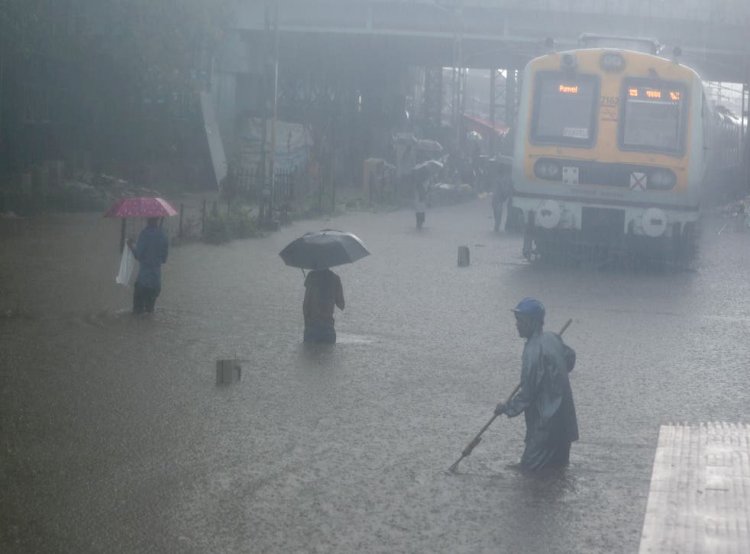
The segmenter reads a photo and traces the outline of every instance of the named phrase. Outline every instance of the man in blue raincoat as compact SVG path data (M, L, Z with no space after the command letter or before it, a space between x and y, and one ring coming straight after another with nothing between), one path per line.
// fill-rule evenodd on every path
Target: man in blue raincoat
M543 331L545 309L541 302L532 298L524 298L513 310L519 335L526 340L522 357L521 385L519 391L507 404L500 402L494 412L499 415L504 413L509 417L514 417L524 412L526 424L525 448L519 465L523 469L534 471L552 467L568 466L570 445L579 438L575 408L568 374L575 366L575 351L563 342L558 334Z

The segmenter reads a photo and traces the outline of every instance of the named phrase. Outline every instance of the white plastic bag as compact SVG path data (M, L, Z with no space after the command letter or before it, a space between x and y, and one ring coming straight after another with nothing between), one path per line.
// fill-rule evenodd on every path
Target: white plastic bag
M132 275L135 264L135 259L129 247L126 244L123 249L119 271L115 279L116 283L124 286L128 286Z

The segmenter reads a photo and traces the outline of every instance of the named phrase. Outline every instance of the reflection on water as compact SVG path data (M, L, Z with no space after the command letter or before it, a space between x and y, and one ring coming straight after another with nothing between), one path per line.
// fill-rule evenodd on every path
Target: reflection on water
M345 333L337 333L337 343L345 345L352 344L373 344L376 340L374 337L358 335L349 334Z
M135 317L130 310L126 309L112 310L105 310L107 309L96 312L82 315L82 320L88 324L103 328L115 325L121 324L128 319Z

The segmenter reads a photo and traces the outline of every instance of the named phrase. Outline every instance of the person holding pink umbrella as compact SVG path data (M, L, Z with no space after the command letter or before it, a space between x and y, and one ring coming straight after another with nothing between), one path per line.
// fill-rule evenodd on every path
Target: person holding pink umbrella
M168 253L168 240L166 235L159 224L162 218L176 215L177 211L164 199L157 197L127 197L119 200L105 212L104 217L122 218L120 249L124 248L126 224L127 218L147 217L147 225L141 232L136 243L129 239L126 244L139 264L139 270L134 287L133 304L133 313L138 314L146 312L150 313L154 311L155 302L161 291L161 265L166 262Z
M147 219L147 225L141 232L136 243L130 238L127 243L139 265L139 271L134 285L133 304L133 314L153 313L156 300L161 291L161 265L167 261L168 251L168 240L164 232L159 225L160 218L151 217Z

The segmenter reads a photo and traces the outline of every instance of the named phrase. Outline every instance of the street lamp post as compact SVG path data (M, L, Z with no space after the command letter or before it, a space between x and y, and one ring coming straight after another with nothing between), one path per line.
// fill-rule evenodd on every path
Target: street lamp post
M273 219L273 211L275 199L275 152L278 97L279 39L278 0L273 0L273 20L271 16L271 0L265 5L265 48L263 68L263 101L262 112L263 122L261 142L261 166L262 186L261 203L264 207L261 211L265 224L271 224ZM269 134L269 114L271 121Z

